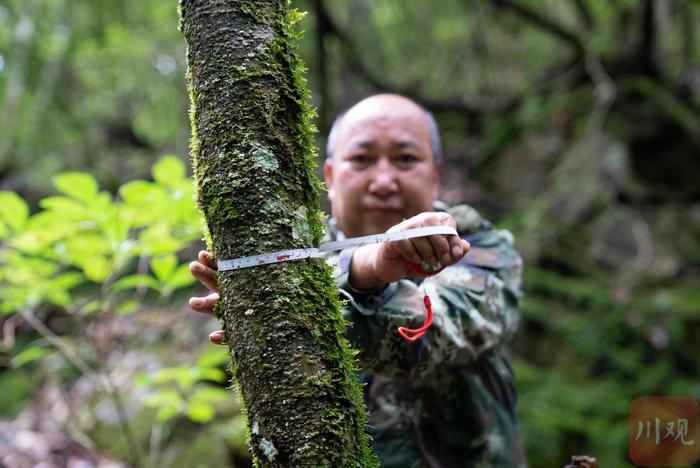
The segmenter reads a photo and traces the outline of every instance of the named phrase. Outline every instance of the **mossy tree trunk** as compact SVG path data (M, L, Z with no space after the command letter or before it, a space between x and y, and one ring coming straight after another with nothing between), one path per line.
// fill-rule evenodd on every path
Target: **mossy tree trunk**
M294 51L296 10L290 10L286 0L180 0L181 30L186 38L192 126L192 154L199 204L205 216L211 246L216 257L226 259L289 248L318 245L322 232L310 110L302 65ZM222 300L218 311L230 348L235 376L246 406L254 458L263 466L371 466L376 464L366 433L367 418L355 374L353 353L344 338L344 324L340 316L336 287L326 264L318 259L274 264L218 274Z

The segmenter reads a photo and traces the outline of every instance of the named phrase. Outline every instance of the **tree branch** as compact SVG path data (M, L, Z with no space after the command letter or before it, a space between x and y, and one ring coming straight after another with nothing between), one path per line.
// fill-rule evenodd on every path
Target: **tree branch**
M695 29L695 20L692 9L690 4L686 2L682 2L680 8L680 16L682 40L682 55L684 68L689 68L694 56L695 48L697 47Z
M593 17L591 13L588 5L585 0L572 0L574 5L583 24L584 28L587 32L591 31L593 28Z
M642 72L654 76L658 76L658 67L655 59L656 49L656 38L657 32L655 20L654 0L646 0L643 5L642 20L639 44L636 54L636 61L642 65Z
M329 17L325 11L322 0L312 0L311 5L316 19L315 38L317 53L317 60L316 67L318 71L318 85L320 97L320 101L318 113L318 128L321 135L326 135L330 127L332 117L328 114L332 106L328 80L326 40L327 36L331 33L331 26L328 21Z
M66 340L55 334L41 321L34 316L34 309L21 309L19 314L35 331L41 335L64 356L66 360L72 364L91 381L97 390L104 391L111 399L117 412L119 423L130 451L131 461L138 466L142 460L139 446L131 429L125 409L118 390L112 383L108 375L103 374L98 370L92 369L78 354Z
M386 81L377 73L364 63L352 41L338 26L329 14L322 0L316 0L318 8L315 13L319 15L317 21L322 22L327 26L329 34L335 35L341 43L346 57L352 68L374 87L381 91L398 93L417 101L432 111L439 112L451 111L463 115L472 120L476 120L481 117L482 111L463 102L462 98L442 99L427 98L409 87L401 87Z
M516 2L512 0L489 0L492 4L509 10L532 25L564 41L572 47L577 56L581 56L585 53L583 44L578 36L553 20L543 15L538 12Z

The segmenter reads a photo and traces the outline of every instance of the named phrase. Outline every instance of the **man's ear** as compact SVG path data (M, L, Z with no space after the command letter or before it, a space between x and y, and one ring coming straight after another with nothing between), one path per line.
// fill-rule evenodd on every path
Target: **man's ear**
M333 179L333 161L330 159L326 159L324 162L323 170L325 182L328 193L328 198L331 202L334 196Z
M440 181L442 169L441 163L436 163L434 167L432 185L432 196L434 200L438 199L439 192L440 188Z

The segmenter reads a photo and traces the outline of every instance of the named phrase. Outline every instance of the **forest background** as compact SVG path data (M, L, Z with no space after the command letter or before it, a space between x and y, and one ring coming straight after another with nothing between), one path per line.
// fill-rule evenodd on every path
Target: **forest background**
M445 153L441 198L448 203L470 203L498 225L512 230L525 260L523 321L513 349L519 396L518 414L532 466L561 466L575 453L593 454L606 466L631 466L627 456L628 408L634 397L652 395L688 396L700 401L700 152L700 2L677 0L442 0L438 2L394 0L297 0L292 5L309 14L297 24L305 32L298 51L306 62L321 149L334 115L362 97L383 90L413 97L433 112L441 128ZM216 321L187 311L184 298L199 293L185 266L202 246L199 217L192 196L188 150L190 131L185 76L185 48L174 0L2 0L0 10L0 464L27 466L48 460L58 466L82 460L105 466L247 466L245 426L236 397L227 387L226 351L205 341Z

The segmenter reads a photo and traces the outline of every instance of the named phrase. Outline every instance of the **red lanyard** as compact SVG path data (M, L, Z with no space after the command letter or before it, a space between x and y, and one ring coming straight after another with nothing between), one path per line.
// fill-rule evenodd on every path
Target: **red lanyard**
M432 323L433 316L431 302L429 296L426 294L423 301L427 314L426 319L421 327L415 329L411 329L406 327L398 327L398 332L406 341L413 342L421 338L425 333ZM416 272L424 275L431 276L440 272L444 267L431 272L426 272L419 263L410 263L411 269Z
M413 342L421 338L429 327L431 326L432 322L433 315L432 311L431 302L429 296L426 294L424 297L424 305L426 309L427 313L426 319L422 326L416 329L412 329L405 327L398 327L398 332L406 341Z

